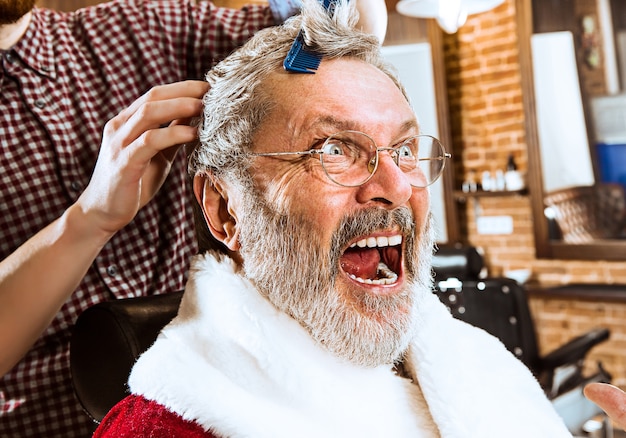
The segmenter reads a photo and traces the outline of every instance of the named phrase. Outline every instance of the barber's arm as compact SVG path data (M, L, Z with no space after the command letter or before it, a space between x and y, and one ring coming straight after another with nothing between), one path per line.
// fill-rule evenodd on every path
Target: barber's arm
M143 206L152 199L165 180L180 144L193 141L196 137L196 129L184 123L201 113L201 97L208 89L208 84L200 81L187 81L153 88L106 124L100 152L91 181L76 203L69 207L61 217L40 231L0 263L0 376L12 368L26 352L50 323L63 304L76 288L101 249L115 233L129 223ZM168 127L159 128L174 120Z
M375 35L382 43L385 37L388 19L388 15L385 0L349 0L356 2L356 7L359 13L359 19L356 25L356 28ZM289 17L298 13L303 0L268 0L271 9L277 23L281 23Z
M356 6L359 13L359 20L356 27L359 28L378 37L381 43L383 42L386 34L388 17L386 5L384 0L356 0Z
M624 430L626 430L626 393L613 385L601 383L590 383L584 389L584 393L587 398L598 405L602 409L606 412L609 417L613 420L615 424Z

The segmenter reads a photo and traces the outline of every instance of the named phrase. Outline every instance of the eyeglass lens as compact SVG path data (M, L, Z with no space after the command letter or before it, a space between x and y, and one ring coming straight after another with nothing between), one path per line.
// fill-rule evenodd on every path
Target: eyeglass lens
M420 135L411 137L400 144L389 147L378 148L373 140L365 134L357 131L345 131L329 137L325 142L322 148L321 160L324 169L330 179L340 185L347 186L358 186L366 182L377 169L380 154L388 153L399 167L408 177L411 185L417 187L425 187L433 183L442 173L445 162L445 152L442 145L436 138L426 135Z

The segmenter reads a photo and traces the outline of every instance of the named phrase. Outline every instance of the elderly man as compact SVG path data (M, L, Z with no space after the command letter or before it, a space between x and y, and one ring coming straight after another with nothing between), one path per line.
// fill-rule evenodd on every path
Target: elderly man
M131 395L115 406L103 421L94 436L293 437L555 437L570 436L529 371L492 336L452 318L431 290L430 261L433 242L430 225L428 186L440 175L447 155L436 139L420 133L419 125L400 84L382 60L376 40L351 28L351 5L338 4L331 19L317 4L307 4L304 13L281 27L261 32L207 75L211 90L205 95L199 145L191 152L189 165L198 204L201 255L194 259L179 314L135 365L129 380ZM282 63L300 28L323 59L315 74L295 74L283 70Z
M194 141L197 129L169 121L199 116L202 107L200 99L209 87L205 81L178 82L186 78L201 78L210 67L248 39L256 30L270 26L299 11L299 0L269 0L270 6L250 5L237 10L213 6L213 2L190 0L113 0L67 14L34 6L35 0L0 0L0 249L0 437L86 437L96 428L74 397L69 370L69 341L74 321L89 306L107 300L167 293L184 289L190 259L197 251L185 158L168 146ZM385 34L386 10L384 0L355 0L361 13L358 26L382 38Z

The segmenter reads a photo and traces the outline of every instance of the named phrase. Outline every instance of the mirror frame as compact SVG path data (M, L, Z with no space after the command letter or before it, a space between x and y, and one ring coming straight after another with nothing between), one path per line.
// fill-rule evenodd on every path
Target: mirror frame
M531 49L531 36L533 32L532 0L515 0L522 95L525 117L525 128L528 158L527 184L529 189L534 233L535 249L537 258L569 259L578 260L626 260L626 241L614 240L598 240L592 243L584 244L574 244L555 241L549 239L548 222L544 214L544 185L542 173L541 156L537 124Z

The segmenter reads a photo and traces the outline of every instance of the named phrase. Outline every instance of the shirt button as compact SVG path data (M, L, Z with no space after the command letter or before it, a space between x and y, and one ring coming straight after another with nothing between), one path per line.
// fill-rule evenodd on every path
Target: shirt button
M79 191L82 189L82 185L80 182L76 181L72 181L70 185L71 190L78 192Z
M35 102L35 107L36 105L39 109L43 109L45 106L45 101L42 99L37 99Z
M117 266L113 265L109 266L106 269L108 275L113 277L117 275L118 271L118 270Z
M9 63L13 63L14 62L14 58L12 54L10 53L6 53L5 58Z

